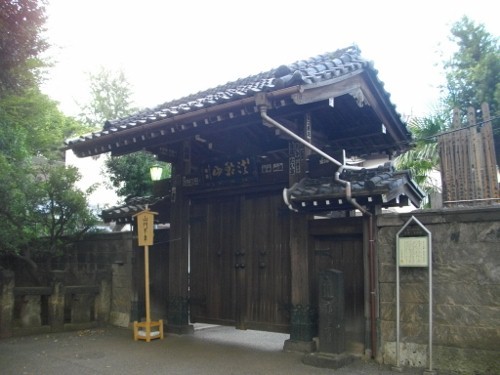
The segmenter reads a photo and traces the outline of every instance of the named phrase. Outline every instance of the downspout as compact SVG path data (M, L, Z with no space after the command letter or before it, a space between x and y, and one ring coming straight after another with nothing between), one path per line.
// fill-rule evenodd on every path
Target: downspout
M371 342L372 358L375 358L377 354L376 326L376 276L375 271L376 267L375 262L375 251L373 229L373 216L370 212L369 219L369 242L368 251L370 271L369 279L370 299L370 320L371 338Z
M335 173L334 180L345 186L346 194L346 200L366 215L371 216L372 214L358 203L352 197L351 186L350 182L340 179L340 175L343 170L362 170L363 168L345 165L313 145L275 120L268 116L267 111L267 107L264 105L260 105L260 113L263 120L267 123L276 127L311 150L315 152L339 167L338 171Z
M360 170L364 168L345 165L313 145L275 120L267 115L267 105L260 105L260 113L263 120L268 124L272 125L302 144L306 147L333 163L339 167L334 176L334 181L338 182L344 186L346 192L345 197L348 202L362 212L369 220L369 248L368 246L370 273L369 281L370 297L370 320L372 357L375 358L377 350L376 347L376 334L375 315L376 311L375 306L376 301L375 288L375 256L373 232L373 214L359 204L352 196L351 182L340 179L340 175L343 170Z

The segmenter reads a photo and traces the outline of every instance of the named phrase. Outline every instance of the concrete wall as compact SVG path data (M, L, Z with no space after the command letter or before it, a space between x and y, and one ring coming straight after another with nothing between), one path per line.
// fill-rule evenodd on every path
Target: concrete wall
M378 258L380 346L379 360L389 364L396 365L396 234L413 214L432 233L433 301L433 369L466 374L500 374L500 285L500 206L479 208L416 211L409 214L389 214L379 216L377 222L378 231L377 244ZM428 268L404 268L400 267L401 335L400 357L402 366L428 368L428 310Z

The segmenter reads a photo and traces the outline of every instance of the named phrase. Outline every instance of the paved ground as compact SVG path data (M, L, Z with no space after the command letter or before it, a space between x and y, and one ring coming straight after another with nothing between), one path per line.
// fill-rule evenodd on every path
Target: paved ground
M388 367L382 367L371 361L358 360L347 367L336 370L312 367L301 363L302 354L283 352L282 347L288 335L249 331L239 331L230 327L209 326L197 329L193 335L169 335L163 340L154 340L149 343L142 341L134 341L131 330L113 327L99 329L11 338L0 340L0 374L9 375L118 374L122 375L141 374L184 374L231 375L281 374L285 375L306 374L336 374L340 375L367 374L385 375L394 374ZM405 370L404 374L421 374L422 370L416 371Z

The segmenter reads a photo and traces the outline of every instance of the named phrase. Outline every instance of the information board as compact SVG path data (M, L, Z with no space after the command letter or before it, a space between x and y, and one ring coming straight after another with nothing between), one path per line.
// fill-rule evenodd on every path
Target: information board
M398 265L401 267L428 267L428 236L420 236L418 237L399 237L399 254Z

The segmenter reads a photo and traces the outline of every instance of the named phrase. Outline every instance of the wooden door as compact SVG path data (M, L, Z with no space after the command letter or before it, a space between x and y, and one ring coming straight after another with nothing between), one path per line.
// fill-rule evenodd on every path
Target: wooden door
M269 331L284 332L289 332L289 310L291 295L289 236L289 212L284 204L280 194L257 195L246 196L243 203L242 238L242 249L246 258L244 301L242 323L245 328Z
M314 295L315 303L319 303L318 298L319 289L318 274L323 271L329 269L334 269L342 271L344 276L345 298L345 304L346 350L349 352L362 354L364 351L365 333L364 304L363 239L362 234L345 236L325 235L315 237L314 249L315 251L314 271L313 273L315 289Z
M219 199L208 202L192 202L190 237L191 260L190 267L190 307L191 321L217 324L232 325L242 329L253 329L282 332L288 332L289 326L290 280L289 235L289 216L279 193Z
M234 325L236 321L236 284L235 271L236 251L239 247L240 238L239 233L239 198L226 198L204 202L193 202L191 207L190 228L190 311L191 323L199 322L228 325Z

